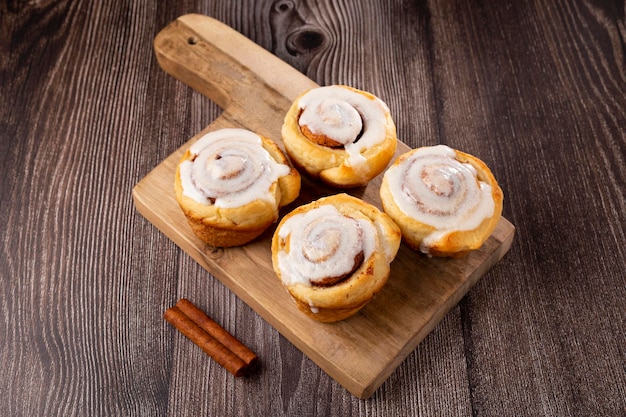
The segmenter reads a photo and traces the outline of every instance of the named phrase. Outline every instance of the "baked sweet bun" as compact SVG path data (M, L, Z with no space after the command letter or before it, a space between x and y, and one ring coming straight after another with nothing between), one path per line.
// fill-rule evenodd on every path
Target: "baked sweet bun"
M378 293L387 281L390 271L390 264L397 254L401 240L401 234L397 226L386 214L360 199L342 193L319 199L299 207L284 216L273 235L271 251L274 270L300 310L310 317L321 322L333 322L342 320L356 313Z
M479 249L491 234L500 220L503 201L503 193L489 168L479 158L443 145L414 149L400 156L384 174L380 190L383 209L401 228L404 241L407 245L428 255L447 257L460 257L472 250Z
M273 141L248 130L235 128L227 128L208 133L192 144L182 157L176 169L175 180L176 198L196 236L210 246L219 247L239 246L252 241L278 220L280 208L294 201L299 195L301 183L300 175L289 163L285 155Z
M370 93L341 85L334 85L311 89L300 96L292 104L286 115L282 129L282 138L287 153L297 168L333 187L346 188L363 186L385 169L395 153L397 142L395 124L385 103Z

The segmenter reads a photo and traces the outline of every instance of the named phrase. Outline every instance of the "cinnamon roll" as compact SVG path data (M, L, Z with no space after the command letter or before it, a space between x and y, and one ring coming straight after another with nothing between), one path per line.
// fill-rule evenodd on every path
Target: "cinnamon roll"
M503 193L489 168L479 158L443 145L414 149L400 156L385 173L380 190L383 209L400 227L405 243L412 248L431 256L460 257L472 250L480 248L496 227L502 213Z
M333 85L311 89L297 98L287 112L282 129L282 137L287 153L296 166L314 178L318 178L330 186L345 188L363 186L385 169L395 153L397 141L395 124L385 103L370 93L341 85Z
M196 236L210 246L227 247L243 245L256 238L272 224L278 220L279 209L295 200L300 192L300 175L289 163L286 157L275 143L269 139L244 129L228 128L208 133L195 142L185 153L176 168L175 183L176 198Z
M279 224L272 238L272 260L274 270L300 310L313 319L323 322L335 322L346 318L356 313L377 294L387 281L390 271L390 264L397 254L401 239L400 229L386 214L362 200L343 193L322 198L297 208L285 216Z

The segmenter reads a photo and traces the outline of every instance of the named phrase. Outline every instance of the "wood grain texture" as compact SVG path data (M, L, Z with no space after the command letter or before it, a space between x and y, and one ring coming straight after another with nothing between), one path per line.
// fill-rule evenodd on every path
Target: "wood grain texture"
M271 229L253 242L242 247L223 249L208 248L193 235L173 195L172 188L175 167L188 146L207 132L226 127L243 127L270 137L282 147L280 129L284 116L296 97L316 85L292 67L217 20L198 14L188 14L178 18L158 33L154 42L155 53L162 68L176 78L198 90L220 104L226 110L220 117L148 174L133 190L133 198L138 209L144 216L243 300L338 382L358 398L368 398L478 280L510 249L515 229L506 219L502 219L492 237L482 248L459 260L428 259L403 246L394 261L389 282L377 297L358 316L334 325L315 323L299 312L276 278L271 263ZM289 209L337 191L304 179L301 195ZM379 191L381 178L377 177L361 189L348 191L381 209ZM408 146L399 142L398 155L409 150Z
M128 415L350 415L619 416L626 407L626 276L626 196L625 14L623 1L435 1L419 2L255 1L117 2L0 0L0 319L0 414L9 416ZM517 227L515 242L506 257L479 282L368 401L355 399L136 212L130 196L133 185L221 113L219 107L161 71L153 54L151 41L159 30L179 16L191 12L213 16L284 59L319 84L346 83L374 92L390 106L403 141L412 147L443 142L475 154L489 164L505 191L504 215ZM261 368L249 378L236 380L170 330L161 313L183 295L188 297L261 356ZM287 49L288 34L304 25L323 36L322 44L312 32L294 44L301 49ZM271 14L277 9L300 17Z

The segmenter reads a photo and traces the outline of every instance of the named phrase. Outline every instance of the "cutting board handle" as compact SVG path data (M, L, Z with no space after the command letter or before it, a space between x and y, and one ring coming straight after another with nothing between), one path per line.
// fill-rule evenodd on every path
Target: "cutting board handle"
M230 27L210 17L197 14L188 14L178 18L158 33L154 40L154 49L158 62L162 69L177 79L206 96L243 123L251 119L268 120L268 106L283 109L304 91L317 86L313 81L285 62Z

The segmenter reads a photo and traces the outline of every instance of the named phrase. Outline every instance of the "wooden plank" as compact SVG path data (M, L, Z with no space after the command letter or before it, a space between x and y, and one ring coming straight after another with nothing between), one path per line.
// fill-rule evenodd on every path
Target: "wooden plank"
M382 291L358 314L344 321L331 324L318 323L300 313L274 274L271 263L270 241L274 228L270 229L255 241L243 247L217 250L206 246L193 235L174 197L173 186L175 166L188 146L208 131L231 126L244 127L270 137L280 144L280 127L288 107L297 95L316 84L293 68L230 28L213 19L199 15L184 15L160 32L155 39L155 51L162 69L223 106L224 114L167 158L133 188L133 198L138 211L245 302L345 388L359 398L368 398L485 272L507 253L512 243L515 227L503 217L493 234L481 249L461 259L432 259L412 251L403 245L393 263L389 281ZM304 178L301 196L281 214L319 197L336 191L321 186ZM379 193L380 176L364 187L349 192L381 208ZM410 149L400 142L397 154Z

